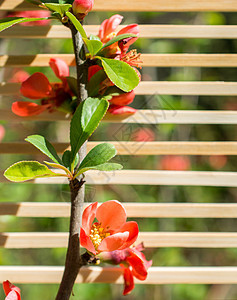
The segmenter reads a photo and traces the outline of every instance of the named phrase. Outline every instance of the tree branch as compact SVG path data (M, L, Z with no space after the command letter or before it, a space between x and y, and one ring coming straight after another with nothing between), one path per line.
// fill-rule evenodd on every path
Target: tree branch
M65 267L63 277L55 300L69 300L70 296L71 296L74 283L81 267L86 264L85 257L81 258L80 253L80 229L82 217L83 206L84 200L85 188L83 179L75 179L69 182L71 195L71 206L70 227L68 247L66 257ZM86 88L88 76L88 66L85 59L85 53L84 44L81 36L72 24L70 27L72 35L73 44L76 62L77 76L77 81L78 95L77 99L78 105L88 97L87 88ZM84 143L79 151L79 157L81 163L86 154L86 143Z

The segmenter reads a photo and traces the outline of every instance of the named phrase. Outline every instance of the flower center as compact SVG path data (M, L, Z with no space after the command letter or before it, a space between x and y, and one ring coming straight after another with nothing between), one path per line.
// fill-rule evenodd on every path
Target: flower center
M98 223L94 223L92 226L90 234L90 238L96 250L97 250L98 247L105 237L110 236L110 234L109 232L105 232L105 229L100 226L102 225Z
M121 55L121 60L127 63L132 66L134 66L138 68L141 68L141 65L140 65L142 62L140 58L141 53L137 53L137 51L138 50L134 49L130 51L124 55Z

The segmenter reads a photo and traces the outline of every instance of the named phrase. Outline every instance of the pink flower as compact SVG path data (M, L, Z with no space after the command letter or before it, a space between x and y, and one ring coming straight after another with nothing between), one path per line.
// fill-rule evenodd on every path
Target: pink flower
M37 115L41 113L46 110L50 112L54 111L54 109L60 107L65 101L70 100L73 95L67 83L66 77L69 76L69 68L66 63L62 60L58 58L51 58L49 63L56 76L63 82L59 83L50 83L48 79L44 74L39 72L35 73L28 78L24 81L22 83L20 91L23 96L33 100L40 100L41 98L41 103L39 104L32 102L17 101L12 104L12 112L20 116L26 116Z
M8 15L8 17L17 17L34 18L46 18L50 16L50 12L48 11L38 10L40 11L30 11L14 12ZM43 20L31 22L20 23L20 25L25 26L44 26L49 24L50 22L50 20L46 20L48 19L44 20Z
M162 158L160 162L160 168L163 170L171 170L184 171L189 169L190 167L190 161L188 157L175 155L167 155Z
M74 15L80 20L83 20L86 15L91 11L94 4L94 0L74 0L73 4L72 5Z
M15 286L7 280L3 282L3 288L6 296L5 300L21 300L20 290L19 288Z
M100 258L106 261L107 260L114 265L118 264L122 267L123 271L124 283L124 288L123 295L127 295L133 290L134 286L134 277L142 281L146 279L148 273L147 272L148 268L152 265L152 261L147 261L144 254L141 251L145 250L142 243L134 247L129 248L122 250L118 250L107 253L100 254Z
M13 75L9 81L12 82L20 83L26 80L30 75L25 71L20 69L16 69L12 72L14 73Z
M130 115L136 113L137 110L131 107L127 106L111 105L108 110L109 113L113 115Z
M101 252L107 251L108 252L116 250L121 250L126 248L133 244L136 240L139 232L137 223L133 221L127 222L126 221L127 218L125 209L118 201L112 200L104 203L97 207L98 203L96 202L89 205L84 211L82 217L82 225L80 231L80 240L81 246L87 249L91 253L95 255ZM98 222L93 223L95 217Z
M5 135L5 129L1 124L0 126L0 142L1 142Z

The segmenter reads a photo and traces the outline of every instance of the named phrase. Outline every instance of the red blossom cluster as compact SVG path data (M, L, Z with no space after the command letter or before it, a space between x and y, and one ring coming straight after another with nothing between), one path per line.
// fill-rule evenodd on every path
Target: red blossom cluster
M4 292L6 296L5 300L21 300L21 296L20 289L12 284L12 283L7 280L3 282L3 286Z
M121 267L123 271L124 281L124 290L123 294L125 295L131 292L134 287L134 281L133 276L140 280L145 280L147 276L147 270L151 265L153 261L147 261L142 251L144 250L143 244L140 244L135 247L130 247L137 239L139 231L137 223L133 221L126 222L127 217L125 209L119 201L112 200L104 203L99 206L97 202L90 204L84 211L82 217L82 225L80 233L80 242L82 247L86 248L88 252L94 255L98 255L101 260L106 261ZM97 222L92 223L96 218Z

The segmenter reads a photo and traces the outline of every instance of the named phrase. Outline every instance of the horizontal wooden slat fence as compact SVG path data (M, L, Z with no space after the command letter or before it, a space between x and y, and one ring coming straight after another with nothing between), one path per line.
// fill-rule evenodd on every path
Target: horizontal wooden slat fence
M237 204L201 203L123 203L128 217L145 218L237 218ZM70 217L70 203L54 202L41 202L43 203L25 202L15 203L9 202L0 202L0 215L8 215L20 217ZM83 205L86 207L87 203Z
M130 142L120 141L116 142L112 141L107 142L114 145L117 151L117 155L170 155L174 154L179 155L237 155L237 142L171 142L149 142L145 140L143 142L139 142L131 141ZM5 142L0 144L0 154L42 154L36 148L29 144L25 142L15 142L9 143ZM70 149L68 143L52 143L57 152L58 153L62 154L65 150ZM88 142L87 147L87 151L89 151L101 142Z
M237 54L142 54L141 57L143 67L237 67ZM36 55L0 55L0 67L45 67L49 66L49 61L51 57L63 59L70 66L75 66L75 60L72 54L40 54Z
M94 185L153 185L237 187L237 172L231 172L146 170L146 166L142 166L145 170L123 170L112 173L90 171L86 176L87 183ZM109 123L153 125L164 124L237 124L237 111L217 110L177 110L170 108L162 109L158 105L151 110L144 107L129 117L105 116L103 121ZM148 141L140 142L112 141L120 155L237 155L237 141L232 141L174 141ZM237 218L237 204L227 203L124 203L128 218L217 218L221 219ZM237 12L237 0L185 0L173 1L150 0L147 2L139 0L112 2L108 0L95 0L95 11L109 11L142 12L146 11L169 12ZM162 267L152 266L149 270L147 281L134 281L140 284L237 284L237 267ZM173 247L192 248L237 248L237 232L147 232L141 231L138 240L145 242L145 246L151 248ZM146 95L159 98L160 95L203 96L218 96L223 103L223 96L237 96L237 83L230 81L215 81L142 81L135 91L137 95ZM142 24L140 28L140 37L147 39L237 39L237 25L178 25ZM224 67L233 68L237 66L237 54L223 53L151 53L142 53L141 58L145 67L176 67L219 68ZM28 232L4 232L0 234L0 248L16 249L66 248L67 243L67 232ZM69 217L70 203L28 202L15 203L3 202L0 205L0 216L6 217L43 218ZM59 283L63 272L63 266L35 266L0 266L0 281L8 279L16 284L21 283ZM50 40L71 38L70 30L60 25L23 27L18 25L0 33L0 38L29 40L38 39ZM29 67L47 67L50 57L58 57L63 59L71 66L75 65L73 54L10 55L6 53L0 56L0 67L8 68ZM92 283L123 283L121 269L112 267L84 267L78 276L77 282ZM38 116L25 118L17 117L8 109L0 108L0 119L9 122L21 122L44 121L50 122L65 121L65 126L69 125L69 117L61 113L44 113ZM25 142L2 142L0 146L0 154L39 154L38 150ZM23 0L2 0L0 4L0 12L31 10L36 8ZM1 82L0 87L0 95L11 97L19 96L19 84ZM61 177L46 179L37 179L31 182L37 184L66 184L68 179ZM98 34L99 25L86 25L85 29L88 34ZM56 143L54 145L59 154L68 148L68 143ZM88 142L88 151L99 142ZM7 183L1 171L0 182ZM3 97L3 102L9 101ZM55 54L57 49L52 49Z
M98 11L142 11L140 12L149 11L169 11L173 12L192 11L237 11L237 5L235 0L218 0L220 1L212 0L195 0L191 2L187 0L180 0L174 3L174 0L161 1L163 0L150 0L149 2L145 2L141 0L129 0L131 1L122 0L118 3L114 3L108 0L97 0L94 5L93 10ZM3 0L0 6L0 10L24 10L35 9L35 7L27 3L22 0Z
M237 35L236 28L237 30L237 25L193 25L140 25L140 38L161 39L195 39L199 38L210 39L236 39ZM24 28L16 25L14 28L10 28L7 32L4 31L0 33L0 38L5 38L9 39L13 38L18 39L36 39L40 38L47 39L66 39L71 38L69 30L61 25L43 26L37 27L31 26ZM94 25L86 25L85 29L88 35L93 34L98 34L99 27ZM118 30L123 28L125 26L118 26Z

